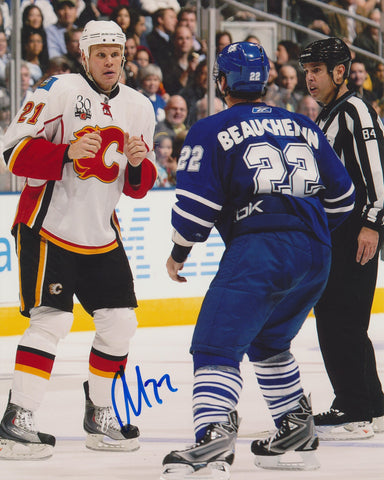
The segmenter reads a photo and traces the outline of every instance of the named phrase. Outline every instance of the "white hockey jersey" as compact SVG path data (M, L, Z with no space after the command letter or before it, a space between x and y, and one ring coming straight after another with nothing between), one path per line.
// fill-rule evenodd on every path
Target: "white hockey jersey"
M24 223L52 242L68 250L87 254L100 253L114 249L117 245L116 229L118 229L115 208L122 193L137 198L143 197L152 186L156 177L156 170L154 166L153 140L155 121L153 108L149 100L142 94L124 85L119 85L109 97L96 91L88 80L80 74L64 74L47 80L35 92L30 100L23 105L8 129L4 141L4 157L12 173L28 178L21 195L14 225ZM131 136L141 137L147 145L148 154L142 165L140 186L136 189L129 184L127 159L123 152L125 131ZM84 134L97 130L101 133L102 145L95 158L83 158L69 161L66 152L70 144L77 141Z

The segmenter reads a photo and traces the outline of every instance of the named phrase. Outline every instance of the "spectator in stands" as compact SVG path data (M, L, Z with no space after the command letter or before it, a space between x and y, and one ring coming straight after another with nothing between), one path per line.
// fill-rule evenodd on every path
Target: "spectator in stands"
M42 11L36 4L32 4L25 7L23 11L22 18L21 43L21 54L24 59L26 55L25 48L27 40L30 36L30 32L39 33L43 41L43 48L41 53L39 57L40 64L42 65L44 72L47 67L48 63L48 50L47 37L46 32L44 26L44 17Z
M278 72L281 67L289 62L293 62L298 63L298 59L300 54L300 47L297 43L290 40L282 40L277 44L276 56L276 60L275 65Z
M252 35L247 35L245 39L242 41L252 43L261 44L261 43L260 39L256 36L251 34Z
M278 99L277 106L284 108L289 111L294 112L296 111L299 102L302 97L302 94L296 90L298 83L298 78L296 69L290 64L282 65L278 74L279 95Z
M350 71L347 85L349 90L356 92L356 95L369 103L376 99L373 93L369 91L364 88L364 84L366 81L368 74L364 62L357 59L353 59L351 63Z
M203 98L207 91L208 87L208 73L207 62L208 61L204 60L198 64L190 80L186 86L179 91L179 94L186 100L188 111L188 115L186 121L186 125L190 126L197 121L197 101Z
M20 8L21 13L23 14L26 8L31 5L35 6L39 8L41 12L44 12L43 24L44 28L46 28L51 25L55 24L57 21L57 16L53 7L53 3L49 0L22 0Z
M187 27L182 25L176 27L172 40L173 46L173 56L167 69L163 70L164 84L165 89L170 95L177 94L181 89L185 87L192 77L200 61L200 55L193 51L193 38L191 30Z
M30 86L33 87L41 78L46 70L47 65L43 65L41 61L41 57L43 50L43 39L40 33L31 31L26 39L26 43L24 47L24 55L23 60L26 61L29 68L31 81Z
M229 31L218 31L216 34L215 40L216 50L216 54L220 53L223 49L226 46L232 43L233 43L232 36Z
M141 9L151 15L152 15L159 9L173 9L176 15L180 10L180 3L176 0L140 0Z
M384 122L384 97L382 97L382 98L374 100L372 103L373 108L375 109L382 122ZM383 259L383 252L381 255L381 259ZM384 251L382 250L381 250L382 252Z
M294 23L301 25L325 35L330 35L331 30L327 22L328 21L326 13L322 8L313 5L304 0L297 0L291 3L291 18ZM299 44L306 45L319 38L303 32L296 31L296 37Z
M197 38L197 18L196 9L193 7L183 7L180 11L178 15L178 25L186 26L191 30L193 38L193 50L200 54L207 54L207 41Z
M144 35L147 29L145 20L145 16L139 11L135 9L129 9L130 14L131 22L128 32L132 34L136 42L137 46L142 45L145 41L145 37Z
M64 37L64 32L70 28L74 27L77 16L77 7L76 0L57 0L55 4L55 10L58 19L57 23L46 28L48 47L48 53L50 58L66 54L67 52Z
M124 6L128 7L131 6L135 6L131 4L133 4L140 3L130 0L97 0L96 6L102 17L105 17L110 18L110 17L115 9L120 6Z
M332 12L328 12L327 16L328 20L328 24L331 30L331 36L338 37L344 40L347 44L351 44L354 40L357 34L361 32L362 26L352 18L339 13ZM366 16L367 12L362 6L357 4L357 0L336 0L329 2L329 4L347 11L348 12Z
M66 31L64 35L67 54L63 56L67 61L70 66L72 73L80 73L83 69L81 61L81 54L79 46L79 43L82 32L82 28L71 28Z
M8 64L11 57L11 56L8 49L8 43L7 38L5 32L0 32L0 87L5 87L6 83L6 68Z
M180 133L187 130L185 123L188 111L187 110L187 106L184 98L179 95L174 95L169 98L167 105L165 107L165 115L166 117L164 121L157 124L155 128L155 140L158 135L168 134L173 140L179 132Z
M31 83L31 77L29 68L27 62L22 60L20 68L20 106L30 98L32 94ZM7 93L9 96L10 88L10 80L11 82L10 73L10 64L8 64L6 68L6 85ZM10 100L9 103L10 105Z
M65 73L71 73L71 66L65 56L57 56L59 57L54 57L49 60L48 67L46 72L40 80L39 84L43 83L46 79L50 77L55 75L59 75Z
M268 79L265 92L263 99L264 102L273 106L276 106L277 99L279 95L279 87L276 82L277 82L278 76L277 70L274 62L269 58L269 63L270 67Z
M94 0L80 0L84 3L84 7L80 12L76 21L77 26L80 28L84 28L84 27L89 21L93 20L97 20L99 19L101 15L97 8L95 2L94 4Z
M135 63L139 66L139 68L145 67L152 63L154 63L154 60L150 51L148 48L142 45L139 45L136 50L136 55L135 53L134 59Z
M174 186L175 184L169 165L171 162L171 157L173 146L172 138L165 134L159 135L155 138L154 146L154 150L156 157L156 166L158 174L155 184L156 187L165 188L169 188Z
M130 10L129 10L128 6L124 5L118 5L113 11L109 18L120 26L125 35L126 34L128 33L131 22Z
M205 118L209 115L208 110L208 98L207 93L206 95L196 102L196 121ZM214 97L214 110L213 114L219 113L221 111L225 108L224 102L217 97Z
M139 69L134 60L137 50L137 46L133 35L129 33L126 35L125 48L125 53L124 51L125 58L125 62L124 69L126 73L127 81L127 85L135 89L137 88L137 78Z
M158 94L159 89L162 81L162 73L160 67L154 64L151 64L147 66L139 69L139 76L138 74L140 90L144 95L148 97L152 104L155 112L156 122L161 122L165 120L165 110L166 102L161 95Z
M8 3L4 0L1 0L0 5L0 31L4 31L8 39L10 38L12 27L11 17Z
M153 56L155 61L160 67L163 73L169 68L173 54L173 48L171 40L171 36L175 31L177 20L176 12L171 8L164 8L155 11L152 17L153 29L146 37L146 42Z
M376 98L381 99L384 95L384 63L377 63L376 66L375 71L371 78L372 82L372 91Z
M320 107L318 103L316 102L312 96L308 94L309 95L304 95L298 103L297 107L296 112L305 115L315 122L320 112Z
M366 25L362 32L356 36L353 45L367 51L378 55L379 50L379 46L380 34L379 28L381 20L381 13L379 9L375 8L369 13L368 18L378 24L378 27L374 27L369 25ZM366 57L362 57L358 55L356 57L365 63L368 72L371 76L374 73L377 61Z

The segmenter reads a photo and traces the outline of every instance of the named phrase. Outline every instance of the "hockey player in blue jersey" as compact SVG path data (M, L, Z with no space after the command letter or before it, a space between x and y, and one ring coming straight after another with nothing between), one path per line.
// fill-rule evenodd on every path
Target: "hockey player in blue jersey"
M309 398L305 397L300 381L299 368L290 350L291 342L324 289L330 266L331 250L329 230L339 225L354 208L354 187L345 169L319 128L308 118L261 102L269 71L269 61L261 45L241 42L229 45L218 55L214 75L229 109L199 121L190 129L179 157L177 176L176 201L172 213L174 247L167 262L167 270L172 279L179 282L187 281L179 274L194 243L205 241L214 225L223 238L226 248L217 273L204 299L194 332L191 348L194 366L193 413L196 444L184 450L171 452L164 457L162 479L188 479L200 474L222 479L230 478L229 466L233 463L239 420L236 408L242 388L240 363L246 353L253 364L258 383L276 426L276 432L269 438L252 442L256 465L266 468L295 469L313 469L319 466L314 453L318 445ZM298 462L285 462L284 453L293 450L301 455Z

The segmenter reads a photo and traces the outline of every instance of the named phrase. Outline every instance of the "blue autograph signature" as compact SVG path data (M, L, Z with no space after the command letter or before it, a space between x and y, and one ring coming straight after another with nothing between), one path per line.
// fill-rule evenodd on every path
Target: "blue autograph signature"
M139 366L135 366L137 381L138 392L137 409L136 407L128 387L123 367L121 366L119 371L116 372L112 383L112 403L116 416L122 429L124 425L119 414L116 402L115 393L117 379L120 377L122 382L123 388L125 405L127 417L127 424L130 424L130 407L134 416L139 416L141 413L143 400L149 408L153 408L147 394L146 387L152 383L154 396L158 404L162 404L163 402L158 393L158 388L162 386L164 382L171 392L176 392L178 389L172 386L169 374L164 374L158 382L154 379L150 379L143 381Z

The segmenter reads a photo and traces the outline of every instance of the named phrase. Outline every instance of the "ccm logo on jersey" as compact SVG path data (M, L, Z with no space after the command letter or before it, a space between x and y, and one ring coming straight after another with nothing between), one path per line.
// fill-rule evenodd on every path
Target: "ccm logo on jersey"
M364 128L366 129L362 129L362 135L364 140L376 139L376 133L374 129L372 128Z

